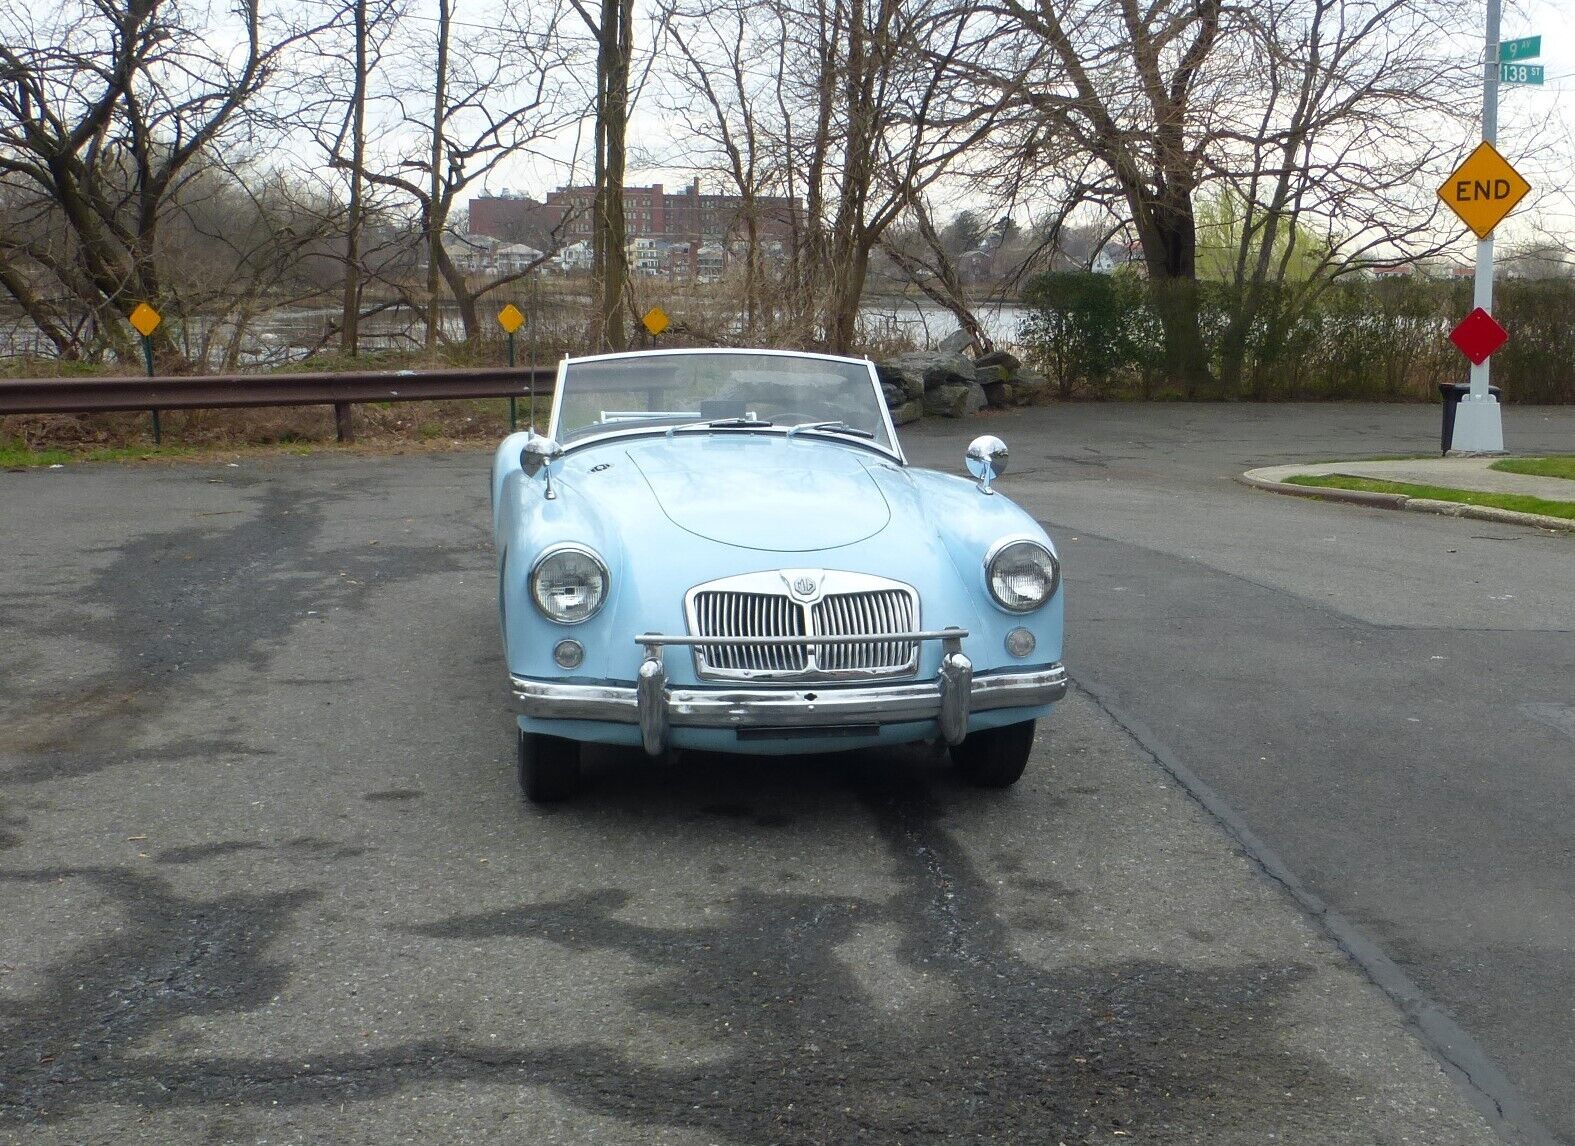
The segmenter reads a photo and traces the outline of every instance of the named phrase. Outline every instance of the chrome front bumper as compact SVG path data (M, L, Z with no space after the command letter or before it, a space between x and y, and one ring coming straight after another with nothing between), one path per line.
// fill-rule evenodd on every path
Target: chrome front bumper
M790 687L758 688L670 686L660 650L668 644L718 644L729 639L653 636L636 638L647 649L634 686L574 684L511 676L512 691L524 714L535 718L588 720L639 725L644 749L655 756L667 747L671 727L772 731L848 728L934 720L944 741L955 745L965 737L970 712L1042 705L1060 700L1067 691L1067 671L1059 664L1023 672L1000 672L977 677L959 645L965 631L952 629L939 632L880 636L881 640L942 640L947 645L937 677L926 681L853 687L807 682ZM872 637L815 638L811 642L868 640Z

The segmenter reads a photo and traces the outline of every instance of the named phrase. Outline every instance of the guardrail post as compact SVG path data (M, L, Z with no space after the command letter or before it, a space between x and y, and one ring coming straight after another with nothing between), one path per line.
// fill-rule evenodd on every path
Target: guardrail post
M354 433L351 415L351 404L347 402L336 402L332 405L334 409L337 440L341 443L348 443L354 441Z

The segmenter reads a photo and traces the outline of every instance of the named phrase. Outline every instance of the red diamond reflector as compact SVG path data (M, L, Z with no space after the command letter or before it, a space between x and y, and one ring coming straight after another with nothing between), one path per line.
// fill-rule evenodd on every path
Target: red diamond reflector
M1509 335L1482 307L1476 307L1450 333L1450 339L1474 365L1480 365L1507 341Z

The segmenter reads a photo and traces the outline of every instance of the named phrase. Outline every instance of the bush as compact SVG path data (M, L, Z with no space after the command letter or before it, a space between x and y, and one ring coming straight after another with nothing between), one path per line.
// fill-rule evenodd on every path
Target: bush
M1132 275L1107 275L1072 272L1051 272L1028 281L1022 299L1032 310L1022 328L1021 339L1031 361L1052 380L1060 397L1069 398L1085 391L1101 397L1135 371L1142 374L1147 352L1157 345L1158 327L1144 301L1143 281Z
M1439 382L1465 382L1469 366L1447 335L1472 307L1470 283L1405 279L1344 280L1309 291L1306 283L1264 287L1253 319L1229 346L1227 333L1247 300L1241 289L1229 284L1197 283L1200 328L1218 386L1216 396L1225 399L1435 401ZM1061 397L1129 398L1171 394L1167 380L1159 378L1162 350L1160 325L1144 281L1133 276L1058 272L1035 277L1026 286L1022 300L1032 311L1023 324L1023 357L1053 380ZM1575 280L1508 280L1496 285L1495 316L1511 334L1509 342L1493 356L1493 382L1502 388L1507 401L1546 404L1575 403Z

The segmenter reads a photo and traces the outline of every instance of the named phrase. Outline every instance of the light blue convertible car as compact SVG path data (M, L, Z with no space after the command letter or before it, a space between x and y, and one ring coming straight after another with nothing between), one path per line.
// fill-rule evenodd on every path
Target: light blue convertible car
M560 801L576 791L583 743L748 753L811 753L917 741L944 741L963 777L981 786L1006 787L1023 775L1036 724L1064 694L1062 577L1053 543L1027 513L989 487L1007 459L1005 445L991 436L975 440L965 461L975 480L909 467L896 437L875 369L867 360L778 351L709 349L656 351L567 359L560 365L548 431L512 433L497 449L491 484L503 641L518 717L519 781L532 802Z

